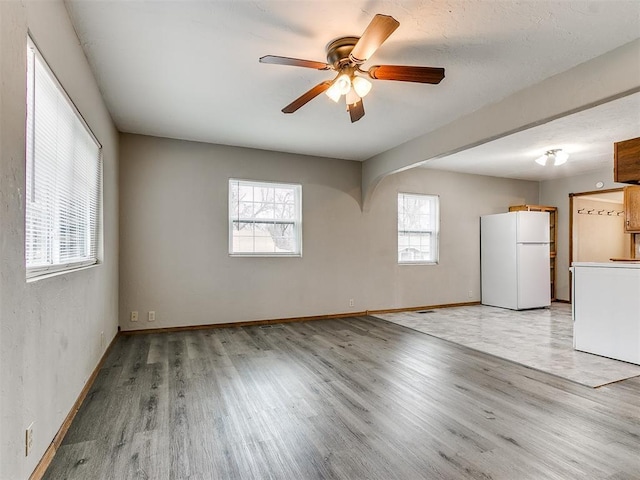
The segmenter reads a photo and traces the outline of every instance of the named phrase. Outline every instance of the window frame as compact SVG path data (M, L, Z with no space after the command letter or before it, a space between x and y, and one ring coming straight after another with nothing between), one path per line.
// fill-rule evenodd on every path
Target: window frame
M230 257L259 257L298 258L302 257L302 185L298 183L291 183L233 178L229 178L228 183L228 253ZM233 230L235 222L250 223L267 223L276 221L279 219L266 219L262 222L256 222L249 218L240 219L232 217L232 185L235 181L239 185L256 187L292 189L294 193L294 211L295 217L292 221L282 222L293 225L295 243L297 247L296 251L292 252L269 252L265 251L243 252L235 252L233 242Z
M429 194L410 192L397 192L396 203L397 226L396 239L396 257L398 265L439 265L440 242L439 240L440 230L440 196L435 194ZM420 198L428 198L429 202L433 202L430 213L434 218L430 225L431 228L423 230L409 230L400 228L400 218L399 205L400 199L405 196ZM401 260L400 255L400 236L402 232L407 233L423 234L428 232L431 237L431 248L435 251L429 260Z
M31 195L25 195L25 268L27 282L51 276L70 272L100 264L100 250L102 242L103 168L102 146L29 34L27 40L27 62L30 66L26 73L27 85L31 87L26 91L25 140L25 182L32 182L26 190ZM95 178L95 185L87 184L79 192L81 196L90 195L82 205L86 212L82 222L68 224L67 229L79 226L86 231L85 255L60 261L61 247L64 235L59 218L72 216L78 212L57 207L54 219L44 233L47 246L46 263L28 264L28 253L27 246L30 241L27 224L30 218L28 211L32 209L41 209L47 202L38 204L34 199L37 194L34 173L38 162L35 149L36 123L35 111L37 107L35 98L37 69L44 73L55 92L56 101L61 102L69 108L68 113L73 116L87 136L81 140L92 142L97 150L95 165L92 158L85 161L87 165L95 166ZM73 197L59 197L60 190L56 187L53 192L55 200L48 202L50 206ZM70 170L79 167L72 156L71 161L64 163ZM48 88L44 85L39 88ZM30 129L31 136L27 135ZM77 142L70 144L76 146Z

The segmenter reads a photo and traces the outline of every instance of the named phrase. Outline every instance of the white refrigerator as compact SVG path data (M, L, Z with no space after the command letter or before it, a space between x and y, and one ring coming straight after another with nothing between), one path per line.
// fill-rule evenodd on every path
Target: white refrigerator
M549 212L516 211L507 213L481 216L481 304L517 310L550 306L550 275Z

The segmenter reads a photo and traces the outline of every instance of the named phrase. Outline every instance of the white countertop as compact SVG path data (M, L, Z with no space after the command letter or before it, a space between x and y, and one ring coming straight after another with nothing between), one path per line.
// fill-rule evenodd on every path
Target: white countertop
M605 268L621 268L640 269L640 261L638 262L573 262L571 267L582 267Z

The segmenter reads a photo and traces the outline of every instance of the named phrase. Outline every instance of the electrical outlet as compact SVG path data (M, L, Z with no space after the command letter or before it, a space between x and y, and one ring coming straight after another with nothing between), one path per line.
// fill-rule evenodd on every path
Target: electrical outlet
M472 298L473 296L473 292L474 291L470 290L468 292L468 298Z
M102 330L100 333L100 346L101 350L104 350L105 344L105 340L104 333Z
M156 318L155 315L155 311L149 311L148 314L148 321L150 322L154 322Z
M130 321L133 322L137 322L138 320L138 311L132 311L130 314Z
M25 435L25 456L29 455L32 449L33 445L33 422L27 427Z
M350 299L349 302L349 307L354 307L355 303L354 304L354 299Z

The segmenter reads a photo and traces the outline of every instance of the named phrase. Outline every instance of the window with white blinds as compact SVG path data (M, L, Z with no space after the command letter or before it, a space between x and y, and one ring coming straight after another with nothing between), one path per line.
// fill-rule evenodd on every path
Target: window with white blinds
M26 136L26 198L25 249L27 278L97 263L100 200L101 192L101 147L30 39L27 50L27 113Z
M439 196L433 195L398 193L398 263L403 264L436 264L438 260L439 213Z
M246 256L250 255L265 256L301 256L302 233L301 220L301 184L286 184L229 179L229 251L231 255Z

